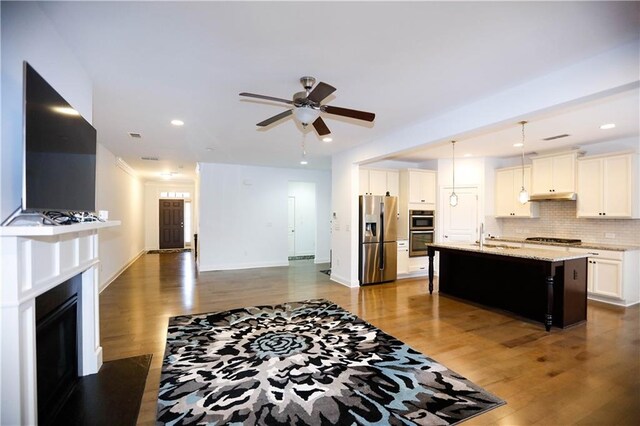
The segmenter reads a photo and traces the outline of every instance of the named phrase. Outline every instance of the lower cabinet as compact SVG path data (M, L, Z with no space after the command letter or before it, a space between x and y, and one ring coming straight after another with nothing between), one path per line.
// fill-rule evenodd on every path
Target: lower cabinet
M594 294L622 299L622 294L621 288L622 280L622 262L618 260L590 257L588 260L588 291Z
M617 251L586 249L572 249L570 250L588 254L588 275L587 288L589 297L593 299L625 306L629 306L640 301L640 273L639 269L640 251L636 250L622 251Z
M407 240L401 240L397 242L397 272L398 276L403 275L407 275L409 272L409 245Z

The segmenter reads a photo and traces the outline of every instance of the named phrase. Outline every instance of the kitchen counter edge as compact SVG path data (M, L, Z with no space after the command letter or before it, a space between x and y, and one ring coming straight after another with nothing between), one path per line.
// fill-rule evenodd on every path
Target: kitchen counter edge
M551 250L525 248L515 247L511 248L499 247L489 247L485 246L482 248L471 243L432 243L427 245L437 250L439 248L473 252L501 256L522 258L553 262L557 262L583 258L587 258L588 254L569 252L563 253Z
M627 251L640 250L640 246L622 245L614 245L602 243L584 242L577 244L572 244L548 242L542 242L527 240L525 238L511 237L490 237L484 241L495 241L506 242L521 243L552 246L565 247L571 249L575 248L594 249L617 251Z

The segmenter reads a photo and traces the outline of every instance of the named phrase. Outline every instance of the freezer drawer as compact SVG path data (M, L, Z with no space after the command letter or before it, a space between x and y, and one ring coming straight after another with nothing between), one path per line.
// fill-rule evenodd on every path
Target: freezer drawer
M397 243L395 242L379 243L366 243L361 245L360 280L360 285L372 284L392 281L397 278Z

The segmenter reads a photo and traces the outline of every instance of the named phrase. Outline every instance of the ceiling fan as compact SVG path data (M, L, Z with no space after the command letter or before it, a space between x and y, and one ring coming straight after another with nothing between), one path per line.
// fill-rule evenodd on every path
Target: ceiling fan
M294 107L267 119L257 124L256 126L265 127L292 114L299 120L304 127L311 123L320 137L331 133L323 120L320 116L320 112L371 122L375 119L375 114L367 112L321 104L321 102L334 92L337 89L323 82L319 82L315 87L313 87L316 81L315 77L305 76L300 78L300 81L305 90L294 94L291 100L244 92L238 94L241 96L249 97L285 103Z

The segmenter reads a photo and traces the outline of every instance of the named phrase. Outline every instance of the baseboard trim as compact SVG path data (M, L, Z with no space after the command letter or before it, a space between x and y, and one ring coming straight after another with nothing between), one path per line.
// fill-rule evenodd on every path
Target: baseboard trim
M328 258L324 258L320 259L316 258L314 262L316 264L329 263L330 261L330 259Z
M336 275L336 274L332 273L330 277L330 280L335 282L339 284L350 288L354 288L359 287L359 282L352 282L349 280L342 277Z
M99 289L99 293L101 293L105 289L116 279L141 256L146 253L146 249L143 249L131 260L127 263L102 285L101 285Z
M199 272L217 271L224 270L231 270L250 269L270 267L274 267L289 266L288 259L286 262L274 261L270 262L248 263L229 264L209 265L199 264Z

